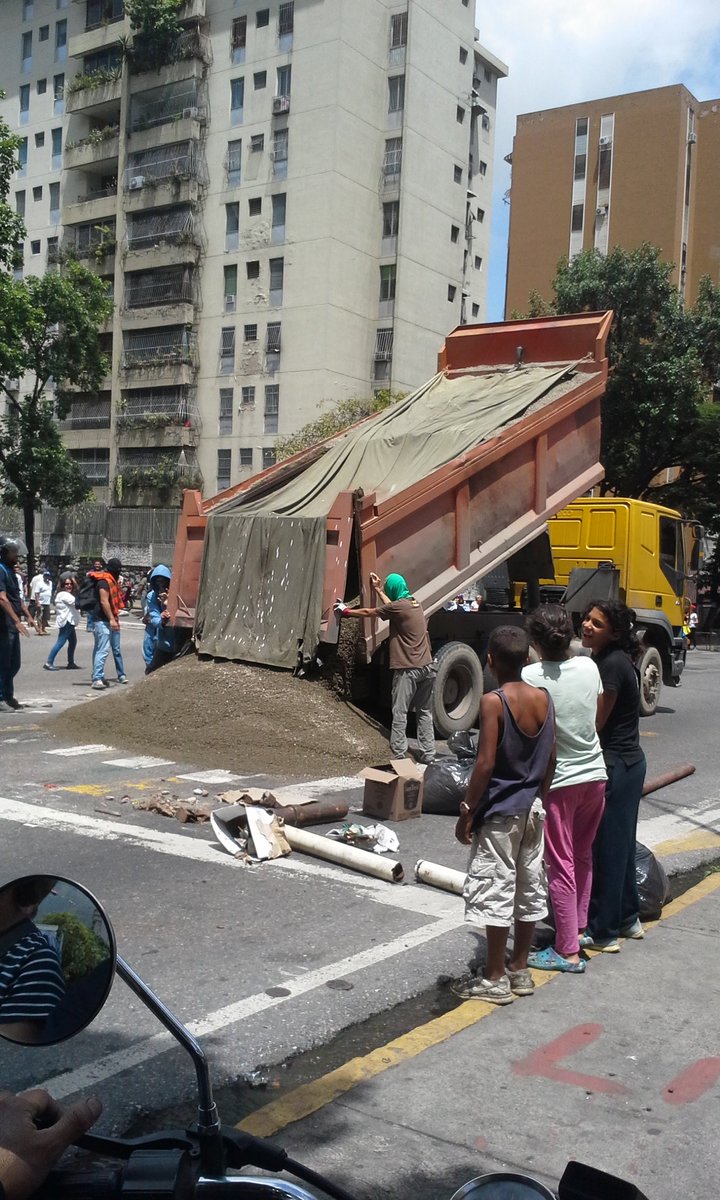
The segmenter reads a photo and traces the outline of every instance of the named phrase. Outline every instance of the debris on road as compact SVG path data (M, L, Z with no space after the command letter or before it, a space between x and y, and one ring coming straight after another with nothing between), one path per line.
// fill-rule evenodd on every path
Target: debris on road
M462 895L467 873L425 860L419 860L415 866L415 877L417 882L427 884L458 895Z
M380 879L390 883L401 883L404 877L404 871L401 863L395 859L386 860L371 852L346 845L328 837L319 836L302 829L286 825L285 833L291 848L299 851Z
M410 759L391 760L387 765L376 767L366 767L358 773L364 779L363 814L383 820L397 821L420 816L422 811L424 768Z
M362 849L371 850L376 854L395 853L399 850L399 840L397 834L393 831L380 824L367 826L356 823L349 823L345 822L340 828L329 830L327 836Z

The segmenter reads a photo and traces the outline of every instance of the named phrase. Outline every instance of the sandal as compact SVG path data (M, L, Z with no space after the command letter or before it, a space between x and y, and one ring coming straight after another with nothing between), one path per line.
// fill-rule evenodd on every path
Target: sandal
M576 963L560 955L554 948L549 946L542 950L533 952L528 957L528 966L537 969L559 971L565 973L586 973L586 963L582 960Z

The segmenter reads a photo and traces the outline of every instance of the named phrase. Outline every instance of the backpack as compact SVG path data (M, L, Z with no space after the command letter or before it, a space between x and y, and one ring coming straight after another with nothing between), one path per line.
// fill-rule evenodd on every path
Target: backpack
M76 605L79 610L84 613L90 613L94 611L98 604L98 591L96 585L96 580L87 575L76 597Z

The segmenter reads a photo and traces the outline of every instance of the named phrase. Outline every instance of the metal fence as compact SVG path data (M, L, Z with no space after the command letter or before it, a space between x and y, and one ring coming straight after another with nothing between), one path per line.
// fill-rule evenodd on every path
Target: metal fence
M87 503L64 512L45 506L36 517L36 552L55 565L80 565L98 556L106 559L118 556L126 567L145 570L160 561L172 563L179 510L152 508L112 508L107 505ZM0 532L24 536L22 513L18 510L2 507L0 511Z

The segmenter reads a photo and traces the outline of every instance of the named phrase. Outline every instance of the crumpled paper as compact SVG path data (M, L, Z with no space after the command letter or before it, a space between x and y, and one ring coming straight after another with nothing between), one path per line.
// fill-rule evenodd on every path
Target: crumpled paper
M360 849L371 850L377 854L394 853L399 850L399 839L395 832L380 824L365 826L358 823L350 823L346 822L341 827L329 831L327 836L354 846Z

